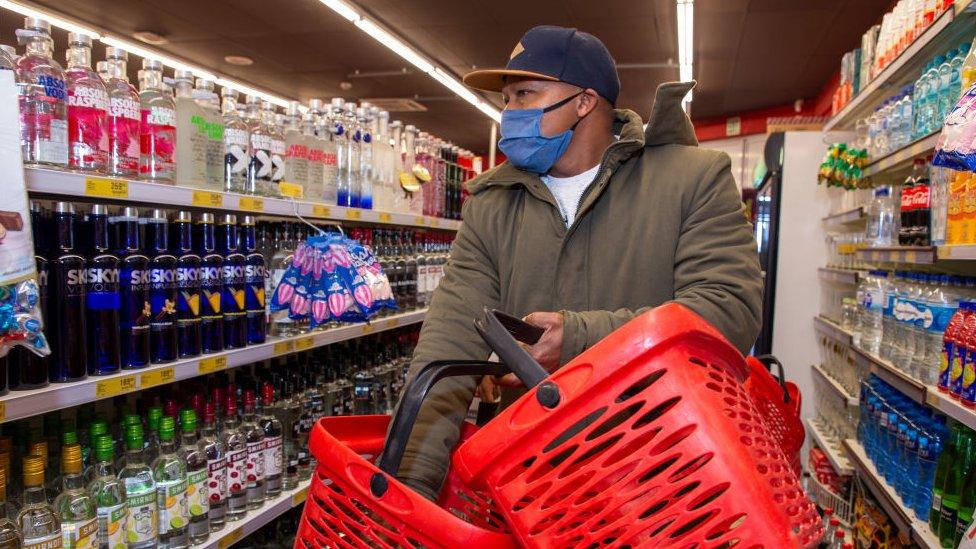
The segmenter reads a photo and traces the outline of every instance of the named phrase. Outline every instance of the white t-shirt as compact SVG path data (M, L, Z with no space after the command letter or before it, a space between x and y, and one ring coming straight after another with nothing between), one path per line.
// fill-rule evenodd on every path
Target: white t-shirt
M602 165L598 165L586 171L572 177L561 178L545 175L541 176L541 180L549 189L555 198L567 227L571 226L576 216L580 201L583 193L596 177Z

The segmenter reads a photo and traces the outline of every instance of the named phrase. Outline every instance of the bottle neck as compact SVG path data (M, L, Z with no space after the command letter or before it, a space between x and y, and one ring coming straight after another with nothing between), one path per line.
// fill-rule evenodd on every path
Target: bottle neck
M128 83L127 68L127 62L121 59L108 58L108 73L110 78L118 79Z
M215 229L213 223L201 223L200 228L201 250L205 253L212 253L216 248Z
M196 431L190 433L183 432L181 439L182 446L196 446L199 439Z
M176 248L178 252L183 254L191 252L193 248L192 243L192 224L188 221L176 221L174 224L174 230L176 238Z
M241 248L243 252L248 253L254 252L256 248L256 229L254 225L245 225L240 229L241 243Z
M217 229L218 235L217 235L219 246L221 253L229 253L236 252L238 248L238 243L237 226L230 224L220 224Z
M176 442L172 439L167 440L161 440L159 443L159 455L172 454L176 452Z
M113 461L111 460L100 460L96 462L95 467L95 477L115 477L115 470Z
M106 253L110 248L110 243L108 225L108 219L106 215L99 214L90 216L93 234L92 239L92 248L99 253Z
M216 428L215 423L211 422L209 423L205 423L201 431L201 438L211 438L215 437L216 433Z
M254 423L256 419L257 413L257 407L256 403L253 407L245 408L244 415L244 421L247 423Z
M226 115L237 115L237 105L236 100L228 96L222 98L222 103L221 105L222 113Z
M119 247L122 251L135 252L141 249L141 243L139 235L139 227L137 219L128 217L116 222L121 225L119 232L119 239L120 237Z
M48 503L45 490L43 484L26 486L25 487L22 498L24 507L35 505L44 505Z
M53 41L49 35L45 34L39 34L28 39L25 46L25 50L28 55L37 55L52 58L53 46Z
M74 214L70 213L55 213L58 238L58 249L63 252L71 252L74 247Z
M69 68L76 68L91 69L91 51L90 47L77 45L73 45L68 49L67 56L67 64Z
M180 79L178 79L175 86L176 90L176 98L192 98L193 89L193 85L191 81Z
M128 449L126 457L126 464L129 466L139 465L143 465L145 457L144 454L144 450L140 448L135 449Z
M167 222L162 219L150 219L147 225L147 244L150 249L157 254L166 253L168 248Z
M75 491L84 490L85 486L85 477L80 473L65 473L62 477L63 491Z
M140 72L140 89L144 91L152 90L157 91L162 91L162 74L160 71L150 70L146 70Z

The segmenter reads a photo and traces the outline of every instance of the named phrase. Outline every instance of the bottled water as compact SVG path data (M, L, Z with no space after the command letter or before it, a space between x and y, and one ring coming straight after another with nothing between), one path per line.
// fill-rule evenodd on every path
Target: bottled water
M878 247L891 246L897 244L897 232L894 228L895 210L891 195L891 187L882 185L874 190L874 198L868 209L867 221L865 236L871 246Z
M910 326L910 338L912 342L912 350L906 371L915 378L920 378L920 373L924 366L926 351L926 340L925 333L926 319L931 318L930 303L930 297L934 287L931 274L916 273L916 280L917 291L913 303L915 310L914 319Z
M957 50L953 49L946 53L944 57L943 62L939 64L938 72L939 76L938 103L936 111L934 129L940 128L948 112L950 99L952 74L952 61L958 54Z
M937 119L939 110L939 100L941 85L939 71L939 67L945 62L945 56L939 55L934 60L927 72L928 84L926 92L925 111L925 123L924 130L918 135L925 135L932 132L941 127L941 119Z
M914 322L914 310L913 301L916 290L912 273L904 272L902 276L902 281L899 285L895 300L893 313L895 321L893 333L891 362L900 369L907 370L907 366L914 351L914 347L910 338L910 331L908 327Z
M882 343L880 351L880 356L887 360L892 360L898 327L898 322L894 315L895 304L899 293L904 283L902 273L898 270L888 284L886 292L885 307L883 311L883 320Z
M940 362L944 335L948 323L959 306L959 296L950 285L951 279L950 275L939 275L928 297L928 312L925 319L925 354L923 360L919 362L918 377L925 384L932 385L936 383L938 376L938 366Z
M929 83L929 71L932 65L932 61L924 66L921 76L915 82L914 91L915 89L913 110L914 116L914 126L913 137L916 138L926 134L927 122L925 115L927 111L927 102Z
M856 344L869 353L877 355L880 351L882 336L882 322L884 305L887 288L887 273L883 271L870 271L869 275L864 278L858 289L859 307L859 317L858 326L859 330L855 334Z

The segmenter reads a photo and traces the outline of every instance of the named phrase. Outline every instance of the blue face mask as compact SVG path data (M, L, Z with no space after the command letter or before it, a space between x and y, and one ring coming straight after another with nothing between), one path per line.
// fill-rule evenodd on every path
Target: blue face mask
M571 140L573 132L579 120L569 129L553 136L543 136L541 132L541 122L544 114L559 108L584 92L580 92L545 108L508 110L502 111L501 128L501 137L498 146L515 168L539 174L547 173L566 150Z

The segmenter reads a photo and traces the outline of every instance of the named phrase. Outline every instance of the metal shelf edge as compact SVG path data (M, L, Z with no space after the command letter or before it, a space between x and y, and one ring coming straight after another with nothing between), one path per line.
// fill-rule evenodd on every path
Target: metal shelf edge
M852 334L834 322L820 315L814 317L815 328L825 335L845 345L852 345Z
M939 136L940 132L935 132L917 139L905 146L884 156L881 157L867 165L864 170L864 176L869 177L891 169L915 158L927 152L933 151Z
M828 385L830 387L844 399L847 405L852 406L859 406L859 399L849 393L819 365L811 365L813 371L821 377Z
M973 429L976 429L976 409L964 406L957 400L953 399L948 395L939 391L936 386L928 386L926 394L926 404Z
M840 269L828 267L818 268L818 275L820 279L828 281L849 284L857 284L861 276L861 272L857 270L845 269Z
M210 538L202 545L202 549L225 549L244 539L284 513L296 507L305 501L310 484L310 482L303 482L301 486L289 491L284 491L273 501L258 509L249 511L240 521L227 522L224 528L216 533L212 533Z
M812 419L808 418L805 421L808 430L814 440L827 456L831 464L839 475L848 475L852 474L854 470L848 458L844 455L845 451L844 446L840 440L832 441L826 437Z
M865 212L863 207L858 207L851 210L837 213L822 218L822 223L830 226L835 225L840 225L863 220L865 217Z

